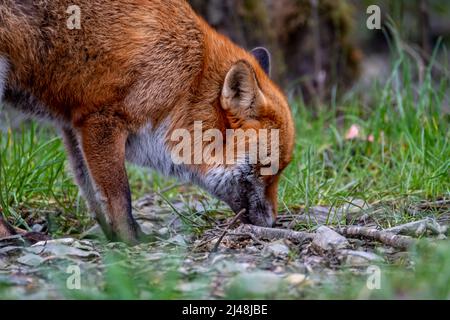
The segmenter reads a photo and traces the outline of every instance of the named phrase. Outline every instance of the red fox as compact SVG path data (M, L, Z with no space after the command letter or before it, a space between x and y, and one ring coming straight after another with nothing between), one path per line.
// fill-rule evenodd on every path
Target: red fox
M294 123L286 97L270 78L270 54L262 47L248 53L214 30L183 0L0 0L0 96L4 102L24 112L49 121L61 132L75 179L92 213L110 240L137 244L144 236L132 215L130 189L125 166L126 161L153 168L163 174L196 184L229 205L235 213L245 209L244 221L261 226L273 226L277 211L277 192L279 177L291 160L294 147ZM193 133L196 123L201 123L203 132L213 128L223 134L223 152L231 152L228 147L232 140L225 134L228 129L255 130L279 130L278 160L276 168L268 175L262 175L260 169L268 166L266 161L251 162L243 160L233 164L204 161L200 163L177 163L170 154L177 145L171 137L176 130L183 129ZM77 8L79 24L69 25L68 21L73 7ZM191 143L205 145L207 140L195 140ZM269 148L269 156L276 151Z

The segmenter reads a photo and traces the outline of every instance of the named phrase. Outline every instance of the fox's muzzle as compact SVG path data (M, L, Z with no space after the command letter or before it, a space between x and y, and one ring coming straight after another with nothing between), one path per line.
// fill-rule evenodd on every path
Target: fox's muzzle
M273 227L275 223L275 219L272 207L270 204L265 201L261 204L259 203L254 206L250 206L248 210L248 218L251 224L258 226L265 227Z
M251 191L247 193L242 195L241 198L240 204L236 206L231 205L234 212L237 214L244 208L245 212L241 217L241 221L244 223L251 224L262 227L273 227L275 223L275 215L272 204L268 201L260 196Z
M267 186L255 175L252 167L244 165L239 167L234 168L234 170L218 169L211 170L207 175L205 180L202 185L213 195L228 204L235 214L240 213L243 209L247 210L241 216L242 222L263 227L273 227L276 219L276 213L275 211L276 205L266 194Z

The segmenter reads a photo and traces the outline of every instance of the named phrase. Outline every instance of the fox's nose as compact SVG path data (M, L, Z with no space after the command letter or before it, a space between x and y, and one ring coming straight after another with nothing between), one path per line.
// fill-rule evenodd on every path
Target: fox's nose
M270 228L274 226L275 222L275 219L271 212L267 212L265 213L261 213L252 215L252 214L249 216L251 224L262 227L266 227Z
M264 216L263 221L264 221L264 225L261 226L263 227L267 227L272 228L274 226L275 222L275 220L273 216L271 215L273 214L269 214L269 215Z

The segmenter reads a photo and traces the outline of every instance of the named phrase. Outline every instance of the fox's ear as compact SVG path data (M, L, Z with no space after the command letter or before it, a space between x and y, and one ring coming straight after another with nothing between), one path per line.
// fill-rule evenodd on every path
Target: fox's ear
M266 74L270 76L271 74L271 57L270 53L266 48L262 47L254 48L251 52L265 72L266 72Z
M254 106L257 101L262 95L262 93L258 85L253 67L247 62L242 60L234 64L226 76L222 92L221 102L224 109L232 113L236 116L251 116L254 110Z

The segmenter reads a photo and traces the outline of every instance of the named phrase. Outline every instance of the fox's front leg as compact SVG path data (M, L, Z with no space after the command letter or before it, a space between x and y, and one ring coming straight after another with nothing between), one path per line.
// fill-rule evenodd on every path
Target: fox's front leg
M62 129L62 136L69 161L74 177L75 181L79 188L83 197L87 203L89 211L93 216L101 227L108 240L112 238L112 232L111 227L106 218L100 203L97 199L95 190L85 161L79 141L73 129L66 127Z
M121 120L110 117L98 115L94 115L84 120L82 124L76 129L80 136L81 144L83 153L94 188L97 201L101 204L101 210L104 212L107 225L109 223L111 240L116 241L122 241L132 245L138 243L138 238L143 234L132 215L130 190L125 165L125 149L128 133Z

